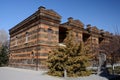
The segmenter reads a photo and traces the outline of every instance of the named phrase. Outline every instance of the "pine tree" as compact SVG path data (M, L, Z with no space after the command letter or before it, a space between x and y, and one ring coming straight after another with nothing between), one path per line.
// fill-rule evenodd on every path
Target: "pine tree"
M7 64L8 60L8 47L4 45L3 44L0 48L0 66L3 66Z
M86 76L90 74L90 70L89 72L86 68L89 64L88 60L89 58L87 56L87 52L86 52L82 42L76 42L75 38L76 39L75 33L74 35L73 31L68 31L68 33L66 39L64 40L64 44L67 46L63 47L65 46L59 46L54 50L50 54L48 58L48 60L49 66L48 64L49 72L47 72L51 75L58 76L63 76L64 74L64 70L68 71L67 72L67 76L72 77L82 76Z

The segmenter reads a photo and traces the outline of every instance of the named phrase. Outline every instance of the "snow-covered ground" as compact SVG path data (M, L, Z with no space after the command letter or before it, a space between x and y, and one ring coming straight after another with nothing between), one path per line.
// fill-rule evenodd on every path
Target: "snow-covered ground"
M18 68L4 67L0 67L0 80L109 80L107 78L98 76L97 75L93 75L86 77L72 78L65 78L67 79L64 78L54 77L47 75L45 71L38 71L23 69Z
M24 69L15 68L7 67L0 67L0 80L65 80L63 78L53 77L46 74L45 75L45 71L36 71Z

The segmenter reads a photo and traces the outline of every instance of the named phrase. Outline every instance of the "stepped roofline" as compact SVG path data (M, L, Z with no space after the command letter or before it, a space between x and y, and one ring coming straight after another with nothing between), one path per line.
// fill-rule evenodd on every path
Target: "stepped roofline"
M51 19L48 21L53 21L57 23L60 23L61 21L61 17L58 13L51 9L46 9L45 7L41 6L40 6L37 11L27 18L21 22L17 24L17 25L10 29L9 30L10 33L15 30L19 28L24 26L24 25L29 23L31 21L36 19L36 20L45 19L43 18L47 19ZM38 19L38 18L39 18L40 19Z

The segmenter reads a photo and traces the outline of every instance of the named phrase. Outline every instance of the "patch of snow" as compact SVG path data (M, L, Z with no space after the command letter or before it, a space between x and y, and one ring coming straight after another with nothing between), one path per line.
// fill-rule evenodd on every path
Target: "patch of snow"
M84 77L72 78L68 78L65 80L109 80L107 78L96 75L92 75Z
M64 80L61 78L53 77L46 74L45 73L47 72L43 71L38 71L23 69L16 68L6 67L0 67L0 80Z
M38 71L31 70L25 69L16 68L6 67L0 67L0 80L109 80L107 78L96 75L92 75L85 77L72 78L66 77L68 78L63 78L50 76L45 73L47 72L42 70Z

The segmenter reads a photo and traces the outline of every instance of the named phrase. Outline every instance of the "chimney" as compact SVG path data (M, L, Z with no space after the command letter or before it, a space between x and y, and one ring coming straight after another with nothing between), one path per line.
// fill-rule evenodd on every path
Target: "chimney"
M88 29L89 28L91 27L91 24L88 24L86 25Z
M45 10L46 8L43 6L41 6L37 9L41 10Z
M72 16L71 18L70 16L68 19L68 22L72 22L73 20Z

